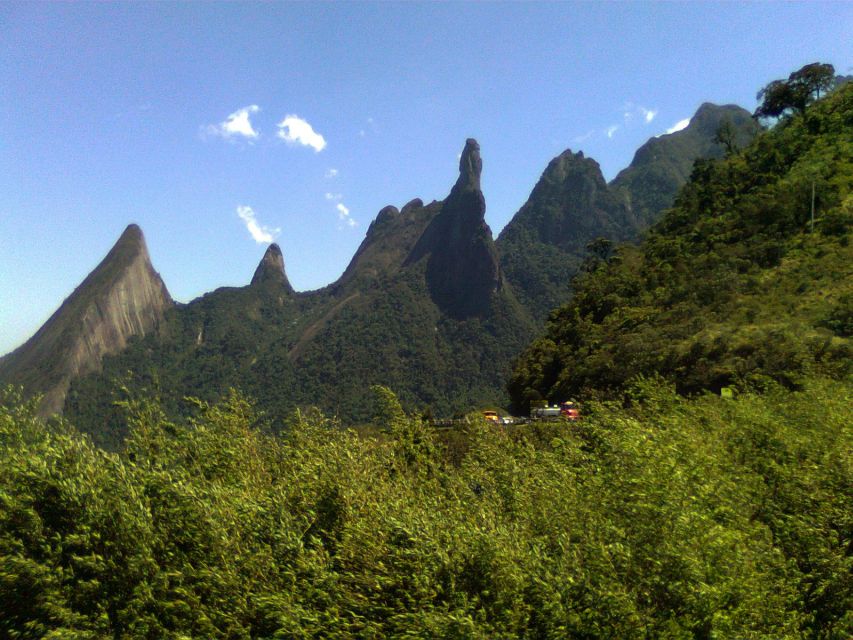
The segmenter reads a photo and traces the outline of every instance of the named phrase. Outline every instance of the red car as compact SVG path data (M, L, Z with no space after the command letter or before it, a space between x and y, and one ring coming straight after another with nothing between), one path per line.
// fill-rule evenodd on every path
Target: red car
M580 420L581 417L579 409L575 403L571 401L561 403L560 408L560 415L566 419L572 421Z

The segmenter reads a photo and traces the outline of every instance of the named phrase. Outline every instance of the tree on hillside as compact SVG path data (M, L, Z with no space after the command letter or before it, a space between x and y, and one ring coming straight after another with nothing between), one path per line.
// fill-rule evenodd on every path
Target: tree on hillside
M721 145L725 148L727 156L737 152L738 148L736 137L737 132L730 118L726 117L720 123L713 139L714 142Z
M755 97L763 103L755 110L754 117L759 118L777 118L784 115L790 111L804 113L808 105L820 98L822 92L826 92L834 86L835 80L835 70L832 64L813 62L790 74L788 80L774 80L761 89Z

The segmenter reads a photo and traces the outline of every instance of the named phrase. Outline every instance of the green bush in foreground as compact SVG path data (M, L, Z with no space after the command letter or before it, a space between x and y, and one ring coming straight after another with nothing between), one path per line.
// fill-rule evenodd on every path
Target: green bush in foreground
M851 384L810 379L799 393L772 390L727 401L710 395L687 402L662 383L641 380L630 389L631 409L594 405L583 423L510 433L480 424L469 427L464 454L452 465L429 429L403 413L390 391L376 389L382 436L367 438L340 429L319 414L295 414L279 436L268 435L250 403L236 392L216 406L197 402L189 424L170 423L152 398L125 402L130 438L120 454L104 453L64 424L46 430L11 390L0 404L0 636L11 638L391 638L849 638L853 632L853 581L851 575L853 444L849 423Z

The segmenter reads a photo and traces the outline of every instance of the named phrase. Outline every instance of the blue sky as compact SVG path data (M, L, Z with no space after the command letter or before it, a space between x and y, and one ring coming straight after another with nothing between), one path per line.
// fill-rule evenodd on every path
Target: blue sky
M130 221L142 225L154 263L175 298L185 302L217 287L247 284L271 237L282 247L289 277L298 290L316 289L339 278L378 211L385 205L444 198L456 179L458 155L467 136L480 140L488 221L495 236L525 200L548 161L567 147L597 159L608 180L629 163L637 146L693 114L702 102L736 103L753 110L758 88L812 61L832 62L840 73L853 73L853 3L608 3L120 3L24 3L0 2L0 355L27 339L100 260Z

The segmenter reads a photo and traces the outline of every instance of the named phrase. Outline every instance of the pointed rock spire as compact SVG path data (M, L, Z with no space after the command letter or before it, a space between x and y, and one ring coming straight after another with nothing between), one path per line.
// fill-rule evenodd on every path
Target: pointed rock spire
M501 286L502 281L497 254L490 229L485 221L485 200L480 187L482 164L479 145L475 139L468 139L460 158L460 175L446 200L442 204L441 212L431 221L407 260L410 265L428 254L426 274L431 295L435 303L451 316L461 318L484 314L488 309L492 296Z
M272 243L266 251L255 272L251 281L252 286L270 282L280 283L288 293L292 293L293 289L286 275L283 256L280 248L278 244Z
M471 137L467 141L460 157L459 168L460 174L452 192L463 191L480 191L480 180L482 169L482 161L480 155L480 148L478 142Z

